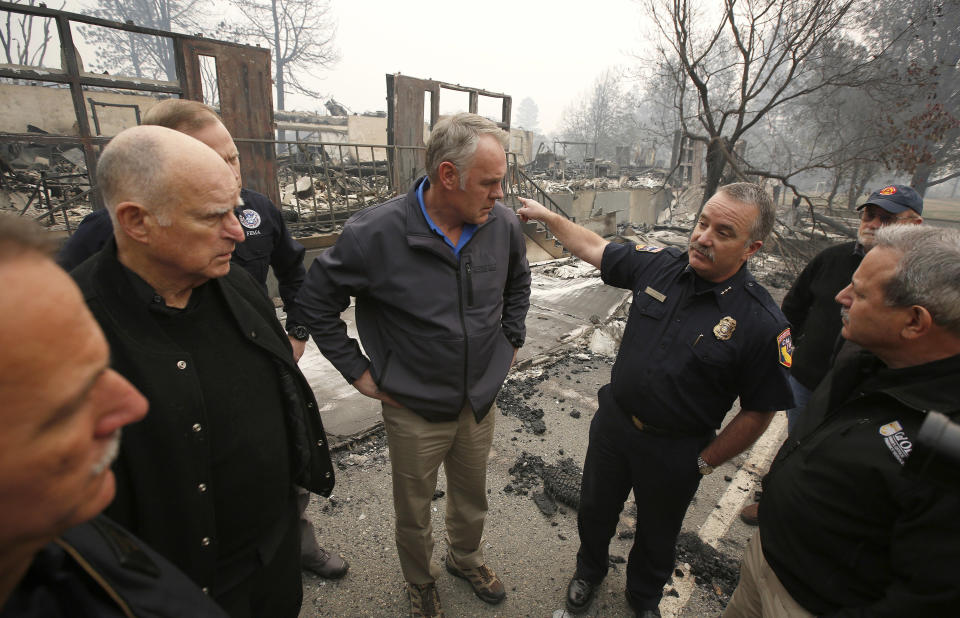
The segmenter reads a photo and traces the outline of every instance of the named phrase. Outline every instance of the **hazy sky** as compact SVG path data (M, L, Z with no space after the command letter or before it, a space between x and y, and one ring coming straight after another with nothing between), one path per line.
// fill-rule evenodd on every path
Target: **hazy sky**
M460 84L513 96L514 117L523 98L531 97L539 107L539 128L548 132L557 129L563 109L591 85L595 78L608 66L633 64L632 54L642 46L640 5L630 0L602 0L574 2L538 0L486 0L475 4L450 0L416 0L409 2L382 0L331 0L338 24L336 41L342 59L326 76L319 87L355 112L386 110L385 74L399 72L410 76ZM441 112L447 106L441 97Z
M337 26L335 44L342 58L330 71L320 71L322 79L314 86L356 112L386 110L386 74L399 72L410 76L469 86L512 96L514 120L522 100L529 96L538 105L540 130L548 133L558 129L564 108L583 94L607 67L635 65L634 55L643 45L641 6L634 0L600 0L573 2L561 0L484 0L475 4L450 0L329 0ZM324 101L288 94L286 108L304 111L321 111ZM467 109L466 94L445 93L455 97L441 96L441 113ZM96 6L97 0L66 0L65 10L83 12L83 6ZM480 114L499 113L499 107L484 108L482 98ZM224 0L218 0L224 15L233 12Z

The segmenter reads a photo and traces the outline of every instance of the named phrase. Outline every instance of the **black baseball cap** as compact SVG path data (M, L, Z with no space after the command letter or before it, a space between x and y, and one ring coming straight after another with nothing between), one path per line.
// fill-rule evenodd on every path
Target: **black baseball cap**
M858 211L868 205L875 205L895 215L910 208L918 214L922 214L923 200L916 190L906 185L889 185L872 193L867 201L858 207Z

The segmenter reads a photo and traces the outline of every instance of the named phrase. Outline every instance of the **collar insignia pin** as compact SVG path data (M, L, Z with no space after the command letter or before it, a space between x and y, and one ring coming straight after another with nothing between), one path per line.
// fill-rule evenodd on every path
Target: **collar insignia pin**
M717 339L722 341L729 340L732 336L736 327L736 320L729 316L724 316L713 328L713 332Z

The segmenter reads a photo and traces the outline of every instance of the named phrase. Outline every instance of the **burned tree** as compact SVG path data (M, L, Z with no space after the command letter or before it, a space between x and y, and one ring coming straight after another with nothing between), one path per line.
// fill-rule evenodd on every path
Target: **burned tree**
M579 100L568 106L564 113L562 132L564 139L595 143L598 153L608 156L612 155L618 145L628 145L633 142L636 132L636 122L633 116L635 105L632 95L621 86L622 78L619 72L613 69L608 69L596 79L593 85Z
M338 53L334 46L335 24L330 13L329 0L228 0L244 15L244 21L237 23L221 23L220 28L222 35L229 39L248 44L264 45L272 50L275 78L276 109L285 110L285 93L299 93L318 98L321 94L306 81L316 78L315 71L331 66L338 60Z
M526 97L521 101L517 110L515 125L528 131L537 132L541 131L538 125L538 116L539 108L532 98Z
M897 88L883 90L887 95L876 102L886 111L881 128L896 140L884 160L890 167L911 175L911 185L922 194L929 187L960 176L960 93L956 86L960 73L960 0L914 0L905 3L886 0L877 4L866 32L876 47L893 38L894 43L878 69L878 76L888 84L896 84Z
M51 30L54 22L50 19L37 19L32 15L16 15L10 12L6 12L6 17L0 28L0 44L5 54L6 64L32 66L42 66L53 34ZM30 6L37 6L37 0L29 0L23 4Z
M91 26L81 27L84 37L97 48L96 58L91 64L95 69L150 79L171 80L176 79L176 68L173 48L168 39L131 32ZM96 17L165 31L194 32L201 29L200 22L206 9L210 4L210 0L98 0L95 7L83 12Z
M647 0L646 10L659 34L655 59L673 70L663 72L676 75L677 109L684 133L691 138L706 144L706 176L704 200L715 192L729 164L735 160L734 149L743 136L779 107L831 87L857 84L868 61L851 55L852 46L842 44L844 28L854 0L761 0L742 4L732 0L724 0L721 13L701 10L691 0Z

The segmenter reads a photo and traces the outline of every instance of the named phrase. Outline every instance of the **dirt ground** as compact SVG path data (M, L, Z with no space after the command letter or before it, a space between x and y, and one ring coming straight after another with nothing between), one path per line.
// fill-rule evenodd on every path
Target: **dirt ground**
M596 390L608 380L613 358L592 354L583 344L574 342L541 365L512 373L501 393L496 432L488 469L489 510L484 543L485 557L505 582L508 594L503 604L490 607L475 597L466 582L444 573L438 581L439 594L448 616L561 616L565 589L573 572L578 542L575 510L543 494L543 481L536 468L542 464L551 469L583 466L589 424L596 407ZM339 469L334 496L312 502L308 512L317 524L321 544L329 550L341 552L351 563L351 570L342 581L328 582L305 573L302 616L404 616L409 609L395 548L389 460L382 430L334 455ZM701 541L697 534L728 492L745 457L739 457L705 479L685 519L676 574L665 590L664 615L713 616L720 614L736 581L737 565L745 542L753 531L735 518L743 499L725 507L732 522L714 549ZM611 547L611 570L586 616L632 616L624 600L625 562L632 541L635 507L629 500ZM441 564L446 551L443 530L445 481L441 473L433 509L434 559ZM752 496L750 487L736 495Z

